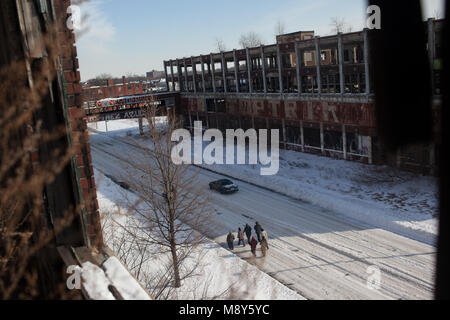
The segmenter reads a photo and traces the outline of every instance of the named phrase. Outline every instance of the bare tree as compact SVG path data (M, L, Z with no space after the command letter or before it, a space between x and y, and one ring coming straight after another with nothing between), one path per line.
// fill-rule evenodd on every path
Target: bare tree
M257 33L253 32L249 32L245 34L242 34L239 41L240 46L243 48L257 47L263 44L263 42L261 38Z
M285 23L280 19L278 20L277 21L275 27L275 36L281 35L285 33Z
M168 123L162 123L158 120L162 110L150 102L144 111L148 123L147 144L150 140L150 147L143 144L142 140L135 140L140 147L140 154L132 160L132 170L138 170L130 174L127 181L132 189L136 191L141 200L141 204L133 208L137 215L141 224L146 226L141 230L143 239L161 248L161 253L170 253L171 257L170 265L173 271L175 287L180 287L182 278L181 270L183 261L189 256L193 249L202 241L203 237L196 231L204 228L207 218L207 199L202 195L202 191L192 184L198 174L189 165L174 165L171 156L172 147L176 144L171 141L172 132L179 126L174 115L170 115ZM140 173L136 179L136 172Z
M216 37L215 40L215 46L218 51L218 52L222 52L227 51L227 48L225 44L221 38Z
M347 28L347 23L346 23L344 18L336 17L332 17L330 20L330 25L332 28L331 33L336 34L340 33L345 32L346 26Z
M107 73L102 73L98 75L95 78L95 80L106 80L113 79L113 76L111 74Z

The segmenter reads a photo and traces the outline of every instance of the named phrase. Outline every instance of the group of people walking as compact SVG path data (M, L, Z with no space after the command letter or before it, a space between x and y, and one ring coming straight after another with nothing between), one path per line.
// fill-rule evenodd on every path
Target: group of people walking
M237 239L238 237L238 245L242 244L245 248L246 245L244 237L244 233L246 235L248 244L250 245L252 254L256 257L256 252L257 244L260 243L262 254L265 257L268 249L268 235L267 233L258 222L256 222L254 228L253 228L256 234L258 240L257 241L253 235L252 237L252 228L247 223L244 228L245 229L238 228ZM235 238L234 234L230 231L227 237L227 243L230 250L234 250L234 242Z

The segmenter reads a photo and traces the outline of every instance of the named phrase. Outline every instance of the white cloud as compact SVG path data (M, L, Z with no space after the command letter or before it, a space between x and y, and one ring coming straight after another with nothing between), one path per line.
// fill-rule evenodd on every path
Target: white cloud
M93 0L84 2L80 5L82 18L82 30L76 34L77 40L78 53L80 61L80 71L83 79L87 79L95 76L100 73L109 72L108 68L115 66L113 62L115 57L114 52L108 46L115 41L116 35L116 29L110 21L102 9L108 1L102 0Z

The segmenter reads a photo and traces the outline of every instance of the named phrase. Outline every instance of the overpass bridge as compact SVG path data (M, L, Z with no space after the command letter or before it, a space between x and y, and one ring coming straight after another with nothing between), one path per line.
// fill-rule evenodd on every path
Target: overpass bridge
M155 105L160 107L159 111L161 116L168 115L169 110L175 110L176 105L179 98L179 94L175 92L162 92L158 93L154 93L141 95L127 96L103 99L87 105L85 108L88 122L92 122L107 121L123 119L138 119L143 117L142 108L149 105Z

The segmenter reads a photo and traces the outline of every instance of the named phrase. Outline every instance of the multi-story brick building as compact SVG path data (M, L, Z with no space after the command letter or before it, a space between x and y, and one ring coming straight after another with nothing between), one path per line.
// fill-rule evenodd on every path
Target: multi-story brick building
M91 86L87 84L83 86L83 97L86 102L99 100L107 98L114 98L123 96L144 94L144 84L141 82L127 82L126 76L124 76L121 83L116 83L113 79L104 80L106 85Z

